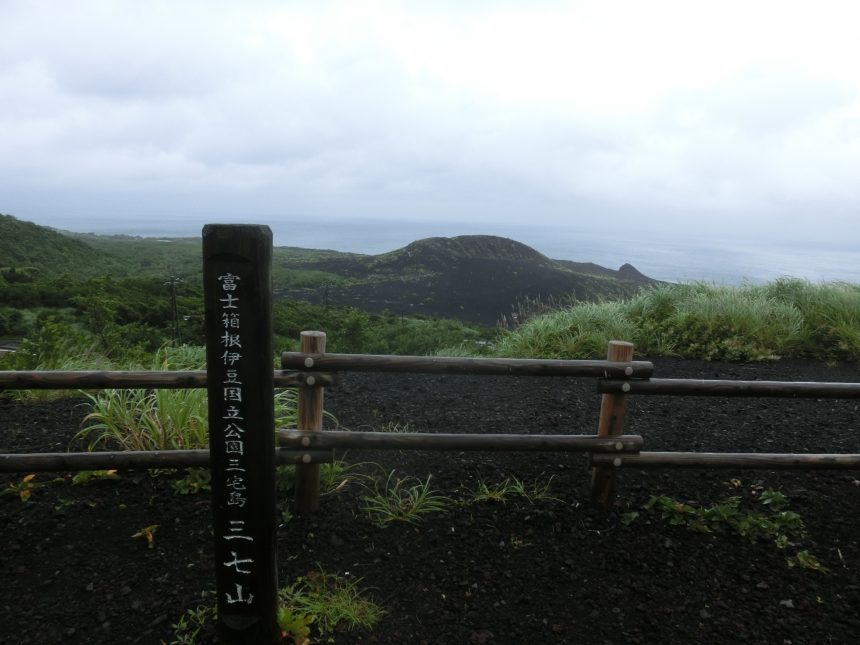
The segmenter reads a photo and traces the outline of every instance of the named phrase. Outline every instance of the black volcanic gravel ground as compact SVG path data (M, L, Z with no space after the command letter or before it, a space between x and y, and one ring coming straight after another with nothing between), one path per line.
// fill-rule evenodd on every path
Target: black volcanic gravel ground
M483 644L526 643L855 643L860 641L860 471L622 470L617 510L609 515L588 508L589 476L583 455L552 453L348 453L347 462L374 462L385 468L432 480L434 489L454 499L465 500L481 480L491 485L513 477L531 483L552 477L551 492L563 501L528 502L520 498L455 506L416 525L397 523L378 529L360 513L359 486L325 497L319 514L291 519L278 531L281 581L319 569L355 578L388 613L372 632L338 633L331 642ZM12 495L0 498L0 640L4 643L169 643L172 624L213 585L208 495L177 496L170 476L128 471L119 480L74 487L62 473L36 475L44 483L25 504ZM327 406L346 428L368 430L393 421L423 432L477 432L594 433L600 403L593 381L555 378L457 377L342 374L340 385L327 394ZM630 400L628 429L644 436L647 450L859 452L858 401L641 397ZM782 491L806 523L807 536L789 550L727 534L701 534L668 523L641 510L651 494L666 494L681 500L711 505L731 493L747 497L762 487ZM80 399L28 406L0 402L0 452L64 451L84 415ZM857 381L857 368L790 362L755 366L655 359L660 377ZM786 565L786 556L806 548L831 570L829 575ZM152 550L130 535L151 524L159 524ZM0 487L21 479L22 475L0 475ZM641 513L629 526L621 522L623 512Z

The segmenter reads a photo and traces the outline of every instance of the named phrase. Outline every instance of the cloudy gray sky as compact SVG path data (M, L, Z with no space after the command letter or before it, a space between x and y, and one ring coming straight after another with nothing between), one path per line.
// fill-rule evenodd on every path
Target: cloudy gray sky
M672 230L682 236L741 230L763 239L771 236L856 245L860 199L860 5L852 0L776 1L420 2L120 2L0 0L0 213L79 230L104 230L132 221L187 223L192 234L203 221L354 220L525 222L548 227L560 223L588 229Z

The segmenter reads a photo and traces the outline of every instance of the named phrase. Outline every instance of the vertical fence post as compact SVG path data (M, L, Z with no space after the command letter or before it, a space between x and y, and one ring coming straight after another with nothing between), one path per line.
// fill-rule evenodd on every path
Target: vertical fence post
M626 393L608 393L602 395L598 432L598 437L615 436L623 434L626 409ZM596 466L592 472L592 481L591 496L592 504L606 511L610 510L614 504L616 492L616 475L615 466ZM607 360L612 361L628 362L632 360L634 345L628 342L612 340L608 343Z
M319 507L319 487L320 467L318 463L297 464L295 474L295 510L300 513L308 513L317 511ZM298 429L308 431L322 431L324 388L309 381L314 377L308 377L307 384L299 389L298 408ZM307 354L325 354L326 334L320 331L302 331L300 337L300 352Z
M220 641L231 644L268 644L277 642L277 581L274 460L275 456L271 283L272 234L269 227L253 225L206 225L203 229L204 289L211 486L218 623Z

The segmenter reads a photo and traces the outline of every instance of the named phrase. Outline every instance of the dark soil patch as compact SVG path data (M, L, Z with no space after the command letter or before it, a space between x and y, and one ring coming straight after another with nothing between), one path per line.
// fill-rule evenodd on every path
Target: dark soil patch
M562 270L555 266L526 261L452 257L445 266L433 266L431 270L418 274L413 266L407 264L397 270L355 284L325 288L279 291L277 296L307 301L313 304L327 303L340 306L354 306L372 312L388 311L401 315L417 314L455 319L493 327L503 316L509 316L518 304L528 299L561 300L572 298L585 301L629 297L648 278L610 279ZM341 263L321 261L307 267L336 273L341 267Z
M348 453L347 462L374 462L385 469L432 480L434 489L456 500L467 500L481 481L491 485L513 477L530 484L552 478L550 493L564 501L529 502L521 498L457 505L416 525L397 523L378 529L361 512L357 485L325 497L318 515L292 518L278 531L281 581L319 569L355 578L388 612L373 632L334 635L334 643L855 643L860 632L860 519L860 475L856 471L806 472L689 470L622 470L617 511L607 515L588 508L589 477L584 456L555 453L380 453ZM177 475L127 472L119 480L73 486L65 473L36 475L43 484L26 504L11 496L0 499L1 641L11 643L157 643L171 640L171 625L213 585L208 495L178 496L171 485ZM343 374L340 386L327 394L327 406L347 428L367 430L391 423L408 423L419 432L475 432L594 433L599 399L592 380L546 378L456 377ZM857 401L640 397L631 400L629 430L644 435L649 450L859 452ZM749 498L762 487L782 491L806 523L807 536L783 551L766 541L751 542L733 535L695 533L643 512L642 506L653 493L707 505L735 493ZM80 399L26 406L0 403L0 452L29 452L65 450L84 413ZM662 377L856 381L856 369L790 362L752 366L658 359L655 363ZM831 570L829 575L786 565L786 557L806 548ZM158 523L153 549L131 534ZM621 522L622 512L641 512L630 525ZM2 475L2 487L23 476Z

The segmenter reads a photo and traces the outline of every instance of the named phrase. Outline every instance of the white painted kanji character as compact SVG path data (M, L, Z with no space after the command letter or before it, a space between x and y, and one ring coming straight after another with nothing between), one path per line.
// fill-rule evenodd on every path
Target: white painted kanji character
M225 535L222 537L226 540L246 540L252 542L254 542L254 537L242 534L244 530L244 526L245 522L242 520L231 520L229 530L232 535Z
M236 406L232 405L227 408L224 416L221 418L225 420L234 419L243 420L243 417L239 415L241 411Z
M232 384L241 385L242 383L238 379L238 370L234 369L228 369L226 373L226 378L222 384Z
M219 302L224 303L221 309L238 309L238 307L235 303L239 302L239 298L232 295L233 294L228 293L225 298L219 299Z
M227 331L222 336L220 339L221 345L228 348L233 347L237 347L241 348L241 334L232 334Z
M252 604L253 599L254 595L249 593L247 598L243 598L243 587L241 584L235 583L236 591L236 597L232 596L228 593L225 592L226 599L228 604L244 603L249 605Z
M234 567L236 572L242 574L249 574L252 572L249 570L242 569L240 565L247 564L253 564L254 560L251 558L247 558L239 559L236 551L231 551L230 553L234 560L228 562L224 562L223 565L229 567Z
M233 352L225 351L225 353L220 357L224 365L228 365L232 366L236 363L242 358L241 354L237 352Z
M243 436L244 430L233 422L228 423L224 430L224 434L225 438L235 439L239 439Z
M242 402L242 391L240 387L228 387L223 389L224 401L229 401Z
M225 470L229 471L246 472L246 469L244 467L240 467L240 462L238 458L228 458L228 466Z
M227 488L231 488L235 491L242 490L246 489L244 478L240 475L233 475L227 478L225 484Z
M242 509L248 500L243 496L241 492L237 491L231 491L228 496L227 505L232 506L238 506Z
M228 274L218 276L218 280L222 282L222 289L225 291L234 291L237 287L237 282L242 280L241 278L231 273L226 273Z
M240 313L232 312L228 313L226 312L222 314L222 324L225 329L240 329Z

